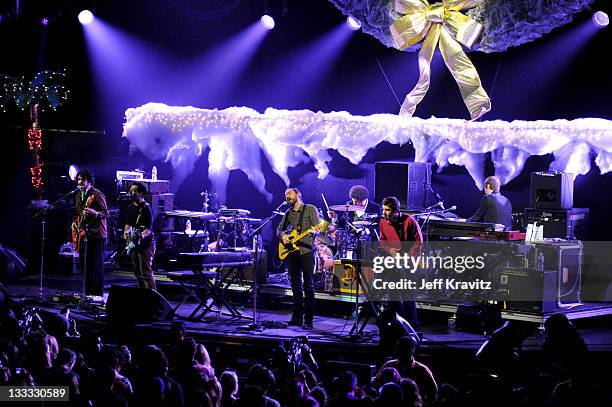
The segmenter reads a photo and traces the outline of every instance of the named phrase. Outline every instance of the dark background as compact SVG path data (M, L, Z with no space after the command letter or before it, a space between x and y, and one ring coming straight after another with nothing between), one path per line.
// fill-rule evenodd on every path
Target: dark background
M116 203L115 170L141 168L148 172L156 164L160 179L172 178L172 168L164 162L151 162L137 152L130 154L128 144L121 136L124 110L152 101L208 108L247 106L263 112L265 108L346 111L356 115L399 112L399 100L413 87L417 77L417 55L389 49L362 32L355 32L322 78L293 78L290 74L278 76L290 55L346 21L342 13L325 0L277 1L221 1L149 0L89 2L96 16L140 44L148 44L151 56L131 55L132 47L125 47L125 59L134 66L134 77L121 77L121 70L100 79L99 67L93 67L82 28L76 18L77 6L88 2L24 0L20 17L9 15L14 2L2 2L0 73L29 78L42 69L67 69L71 99L56 113L43 112L46 199L53 200L74 186L64 177L71 162L94 171L97 185L105 191L111 203ZM584 12L575 22L527 45L496 54L469 53L494 106L483 120L547 120L592 117L612 119L612 62L605 56L612 48L611 28L596 32L588 27L592 12ZM0 116L0 131L5 159L0 216L0 241L26 255L37 242L38 221L32 221L29 203L32 196L28 173L31 158L26 145L27 114L10 105ZM396 146L383 143L368 153L358 167L333 151L329 177L318 181L311 162L289 170L291 184L303 188L306 201L322 206L320 194L324 192L330 204L345 202L350 185L360 182L370 187L373 197L374 163L381 160L412 160L415 152L410 145ZM269 33L244 70L223 91L209 92L214 87L202 77L183 75L182 67L191 66L218 45L247 27L262 15L264 3L276 20L277 27ZM590 173L575 180L574 206L591 208L591 240L607 240L612 222L607 210L612 196L611 174L601 175L594 164ZM431 88L415 114L420 117L468 118L467 112L452 77L437 54L433 63ZM274 202L268 203L239 170L231 172L227 193L227 207L250 209L255 217L265 217L282 199L285 186L263 157L263 170ZM433 186L449 206L457 204L459 216L471 216L482 194L463 167L450 166L438 175L434 165ZM190 177L176 190L174 203L180 209L201 210L202 202L200 192L210 188L205 154ZM529 158L521 175L501 189L512 201L516 213L529 205L530 172L546 170L553 155ZM60 241L68 236L68 209L51 212L50 232ZM47 28L39 24L41 16L51 16ZM486 165L487 176L494 172L490 160ZM304 64L322 63L314 58L306 58ZM91 133L69 132L82 129ZM194 92L183 92L193 86Z

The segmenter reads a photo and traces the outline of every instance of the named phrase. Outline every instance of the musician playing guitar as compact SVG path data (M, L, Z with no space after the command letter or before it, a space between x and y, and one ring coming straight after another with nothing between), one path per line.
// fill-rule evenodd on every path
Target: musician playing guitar
M137 282L139 288L156 289L156 283L152 268L153 258L155 254L155 244L154 235L152 231L152 211L150 205L145 201L144 197L147 191L146 186L140 182L136 182L131 185L129 193L132 202L127 209L127 217L124 232L124 236L128 244L126 249L131 258L134 272Z
M76 196L76 218L72 225L73 235L73 241L79 253L81 270L85 270L85 294L99 297L103 296L104 282L104 248L107 235L107 219L109 215L105 195L92 185L93 178L90 172L82 169L77 175L77 185L80 190Z
M290 325L301 326L305 329L313 329L314 305L314 272L315 268L314 239L313 235L309 234L295 243L299 249L290 253L286 259L286 263L290 278L293 295L293 309L292 316L288 323ZM296 231L298 235L310 228L316 227L319 223L318 211L315 206L303 203L300 191L296 188L288 188L285 192L285 198L290 207L283 216L277 231L278 237L283 244L288 245L292 243L290 232Z

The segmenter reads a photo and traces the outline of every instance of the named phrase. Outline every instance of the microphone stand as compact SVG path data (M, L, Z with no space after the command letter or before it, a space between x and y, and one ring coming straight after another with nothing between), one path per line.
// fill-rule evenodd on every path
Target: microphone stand
M274 210L272 215L263 221L261 225L254 229L248 237L247 241L252 238L252 240L255 264L253 266L253 284L252 288L253 296L253 322L237 328L240 330L249 331L261 331L264 327L257 320L257 315L258 279L259 271L260 247L259 240L262 229L273 219L280 214L279 210L287 203L284 202Z
M34 213L33 220L41 216L41 248L40 255L39 278L39 299L43 299L43 295L44 291L43 286L43 280L45 265L45 252L46 230L46 223L47 211L54 208L59 203L71 195L81 190L78 188L71 191L62 196L58 199L44 208L43 208L35 214Z

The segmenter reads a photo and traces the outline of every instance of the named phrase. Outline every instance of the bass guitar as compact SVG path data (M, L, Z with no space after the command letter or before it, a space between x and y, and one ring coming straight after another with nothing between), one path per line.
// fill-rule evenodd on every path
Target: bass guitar
M310 228L303 232L298 234L297 230L293 230L288 236L290 242L286 244L283 243L282 240L279 242L278 253L280 260L284 260L289 254L300 250L296 243L308 235L316 231L321 230L325 230L330 223L326 221L322 221L321 223Z

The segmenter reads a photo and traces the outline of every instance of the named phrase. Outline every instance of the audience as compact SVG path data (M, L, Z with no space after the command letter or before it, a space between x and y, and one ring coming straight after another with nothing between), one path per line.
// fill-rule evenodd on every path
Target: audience
M603 406L612 405L608 389L601 383L588 362L590 354L579 332L564 315L554 315L547 320L541 353L544 362L526 366L521 349L522 342L528 331L518 324L508 324L494 333L469 363L451 368L453 372L464 371L466 375L453 377L457 383L444 383L439 388L430 367L416 360L417 344L411 337L402 337L396 343L394 358L383 363L370 383L358 383L357 377L352 371L344 371L333 379L318 369L311 346L301 337L276 348L272 358L250 366L243 384L236 370L226 369L217 377L209 354L205 346L188 337L183 323L173 323L172 338L162 349L152 344L136 347L133 360L131 346L104 344L97 332L85 330L77 342L72 335L65 335L65 327L74 327L70 331L78 333L74 321L63 321L57 332L59 340L45 330L44 321L38 316L33 319L32 328L21 333L0 331L0 386L64 386L68 388L71 405L95 407L100 406L156 406L255 407L381 406L434 407L483 406ZM516 366L523 376L500 375L507 366ZM170 369L167 354L172 354L174 361ZM75 352L68 344L80 345ZM318 375L327 379L319 382Z
M388 361L383 365L376 377L379 378L386 368L392 367L396 369L401 378L408 378L413 380L417 385L419 389L425 405L433 404L437 399L438 388L432 372L427 366L422 363L415 360L416 342L411 336L406 336L401 338L397 341L395 353L396 358Z

